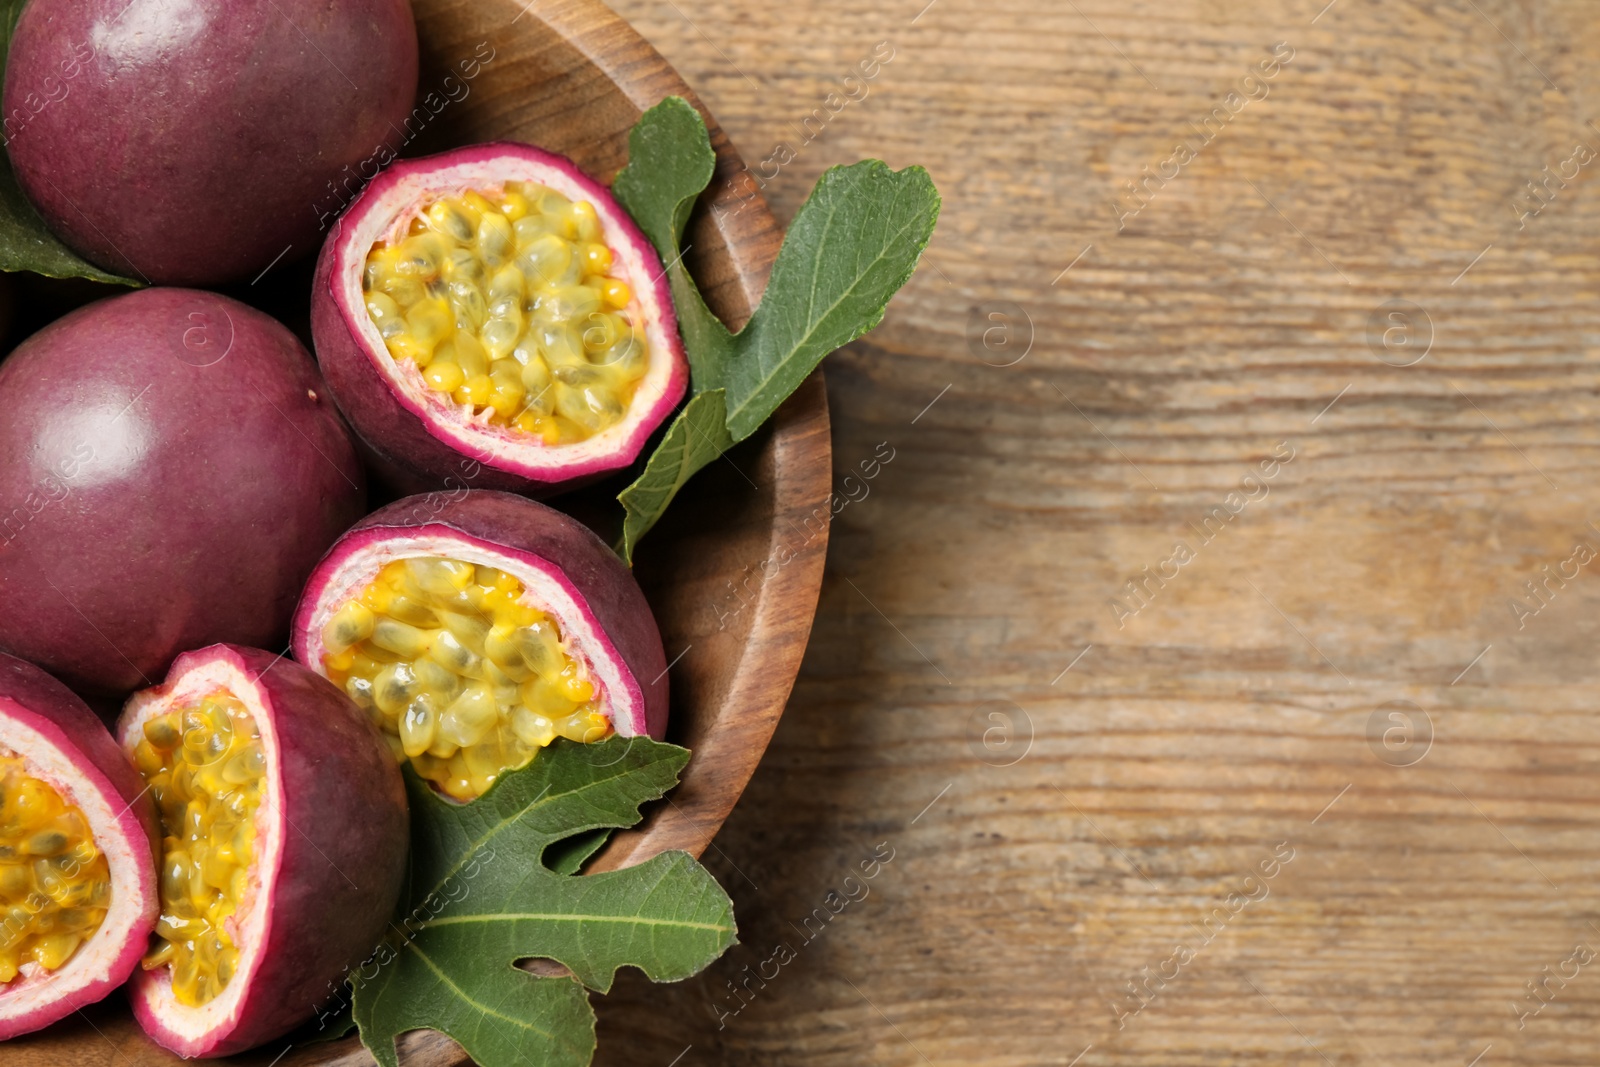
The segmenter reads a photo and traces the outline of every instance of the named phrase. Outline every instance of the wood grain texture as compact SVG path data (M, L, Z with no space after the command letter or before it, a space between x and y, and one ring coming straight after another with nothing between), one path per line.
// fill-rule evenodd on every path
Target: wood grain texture
M691 82L753 165L795 151L763 191L785 219L826 166L868 156L929 165L946 205L926 263L874 335L829 360L836 486L885 440L897 457L836 517L819 618L795 694L759 771L706 858L734 893L744 942L700 979L665 989L630 980L601 1006L601 1064L700 1065L1418 1065L1593 1064L1600 1030L1600 972L1553 980L1537 1016L1526 986L1600 940L1594 882L1600 848L1599 583L1586 565L1529 618L1508 605L1584 545L1599 552L1600 206L1590 161L1520 230L1530 182L1560 170L1578 142L1600 151L1594 7L1575 3L1175 2L896 0L892 3L612 0ZM814 939L795 928L882 841L895 857ZM1282 40L1295 55L1207 144L1193 131ZM882 40L895 48L864 99L846 104L805 144L804 122ZM1283 441L1295 455L1207 544L1192 531ZM1412 367L1429 331L1413 313L1412 348L1368 343L1369 318L1392 298L1426 310L1433 346ZM1112 204L1187 139L1199 149L1120 229ZM1108 605L1184 540L1195 556L1128 618ZM981 343L992 301L1012 301L1010 350ZM1430 716L1432 747L1393 732L1389 711ZM1260 870L1281 841L1294 855L1261 889Z
M667 739L694 751L678 787L634 830L618 833L589 866L593 871L632 865L669 849L703 852L752 774L784 708L814 617L828 536L830 447L827 399L819 371L782 405L770 423L692 481L636 553L636 572L657 617L669 659L672 707ZM424 60L419 94L451 98L407 149L407 155L495 139L524 140L570 156L588 173L609 181L627 160L627 135L642 111L668 95L695 96L657 53L598 0L414 0ZM742 325L759 298L783 235L725 136L707 115L718 162L716 175L689 226L686 258L711 308L735 328ZM119 995L45 1031L9 1042L0 1051L4 1067L166 1067L183 1062L144 1038ZM373 1062L356 1039L312 1045L294 1035L227 1062L278 1067L350 1067ZM455 1043L434 1032L415 1032L401 1040L406 1067L452 1067L469 1062ZM587 520L603 503L614 518L617 483L609 482L556 502ZM488 55L473 79L447 81L463 59ZM308 297L308 277L290 305L273 309L292 322ZM783 550L784 565L761 567Z

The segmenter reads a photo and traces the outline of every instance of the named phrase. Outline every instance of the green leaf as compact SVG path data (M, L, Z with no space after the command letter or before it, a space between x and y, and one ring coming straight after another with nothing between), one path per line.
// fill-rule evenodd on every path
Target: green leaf
M697 111L681 97L668 97L643 115L630 134L630 160L614 180L612 192L653 243L666 266L675 309L689 362L694 393L716 389L732 356L732 337L725 325L711 313L683 262L681 240L690 211L712 177L716 158L703 120Z
M645 113L629 134L630 161L617 175L611 190L658 249L676 248L695 201L708 184L714 171L715 157L704 122L690 103L680 97L668 97Z
M826 171L790 225L759 308L735 339L735 353L726 373L728 430L734 441L744 440L760 426L829 353L869 331L880 323L889 300L910 278L932 233L939 209L939 197L928 173L921 166L893 172L881 161L871 160Z
M482 798L463 806L448 802L407 770L412 816L411 890L397 936L383 947L355 982L354 1013L364 1043L382 1067L399 1067L395 1041L404 1031L430 1027L452 1036L482 1067L511 1067L533 1063L555 1067L588 1065L595 1047L594 1018L586 990L607 991L618 968L634 965L655 981L679 980L701 971L736 941L731 901L708 873L684 852L667 852L633 868L576 877L553 870L595 844L592 834L637 823L640 805L672 788L689 752L644 738L613 738L587 746L559 740L523 769L503 776ZM574 977L547 977L516 968L517 959L546 958L564 965Z
M631 563L633 548L664 512L668 504L693 474L719 456L732 445L725 423L724 391L717 389L695 395L678 414L661 443L650 457L643 473L618 496L625 509L623 533L617 549L624 561Z
M138 285L136 281L104 271L77 256L52 234L26 198L17 182L8 158L0 154L0 271L10 272L26 270L56 278L79 277L102 282ZM0 82L4 74L4 57L8 55L13 32L25 0L0 0Z
M546 849L542 861L546 867L559 874L568 875L577 874L585 862L595 854L610 838L612 830L608 828L574 836L551 845Z
M619 495L627 514L618 550L626 559L693 473L764 423L828 353L860 336L880 323L889 300L909 279L932 233L939 211L939 196L927 172L918 166L896 172L875 159L826 172L791 224L759 306L739 334L732 334L709 310L683 263L682 237L691 209L713 174L715 157L703 119L688 102L672 96L644 113L630 135L630 158L613 185L613 192L652 241L666 266L690 368L693 398L663 438L639 478ZM709 395L718 390L723 432L711 432Z

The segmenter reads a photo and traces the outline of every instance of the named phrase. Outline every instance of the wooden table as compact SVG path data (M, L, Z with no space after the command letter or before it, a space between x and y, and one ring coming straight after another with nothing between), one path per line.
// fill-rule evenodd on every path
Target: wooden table
M1593 1064L1600 1060L1600 782L1595 651L1600 613L1600 284L1600 93L1592 74L1600 33L1592 4L1138 1L816 3L620 0L615 5L679 67L767 183L766 195L786 220L825 167L871 155L930 167L946 203L927 261L874 334L827 363L840 494L822 603L806 664L773 747L706 859L736 899L743 943L700 979L665 989L626 979L601 1008L601 1063L855 1065Z

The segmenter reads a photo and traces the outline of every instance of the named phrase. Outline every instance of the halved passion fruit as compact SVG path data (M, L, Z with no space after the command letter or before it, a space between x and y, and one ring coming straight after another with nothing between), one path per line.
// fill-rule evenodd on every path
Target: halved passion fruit
M464 801L478 797L506 770L523 766L558 736L589 743L611 735L663 737L667 713L666 666L659 631L631 571L587 528L560 512L511 494L478 490L405 498L370 515L338 541L314 570L294 619L293 650L298 659L341 685L383 731L393 752L447 796Z
M322 369L347 419L380 457L433 485L461 475L467 460L483 465L469 480L475 488L546 491L627 466L685 393L687 366L662 265L647 239L607 191L569 161L528 145L485 144L391 165L349 207L322 251L313 292L313 334Z
M155 817L142 783L95 714L62 684L28 663L0 653L0 1040L38 1029L104 997L132 974L156 920Z
M186 1057L228 1055L281 1035L310 1016L340 978L377 946L397 900L406 857L407 808L403 784L383 742L362 712L328 682L281 656L227 644L180 655L162 685L133 695L118 722L119 741L148 785L161 819L160 923L129 989L135 1016L156 1042Z

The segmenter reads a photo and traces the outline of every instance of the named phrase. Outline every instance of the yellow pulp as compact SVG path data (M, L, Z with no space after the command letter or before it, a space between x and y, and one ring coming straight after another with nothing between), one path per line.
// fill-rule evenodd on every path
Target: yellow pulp
M578 663L566 653L556 621L523 601L524 587L513 577L496 569L437 557L417 557L388 563L360 595L341 606L323 629L325 672L379 723L398 759L410 761L418 773L454 799L469 800L483 794L502 772L526 765L538 750L559 736L582 742L600 741L611 733L610 721L599 712L596 689Z
M249 869L254 855L254 815L261 802L266 764L256 724L243 704L223 689L194 704L148 719L134 751L135 763L148 783L158 808L163 835L159 890L162 915L142 966L147 970L170 964L174 994L180 1003L190 1006L204 1005L224 989L236 970L239 955L229 921L249 890Z
M625 281L607 276L613 264L593 206L535 184L508 182L499 192L470 192L429 203L411 223L408 235L394 243L376 242L368 255L363 280L367 310L394 358L415 363L428 386L498 423L539 437L547 444L575 443L620 421L647 366L643 329L626 314L633 295Z
M110 903L111 888L108 864L95 845L86 820L79 808L66 802L50 785L28 774L22 759L0 753L0 986L16 978L22 965L31 961L46 970L58 970L99 927Z

